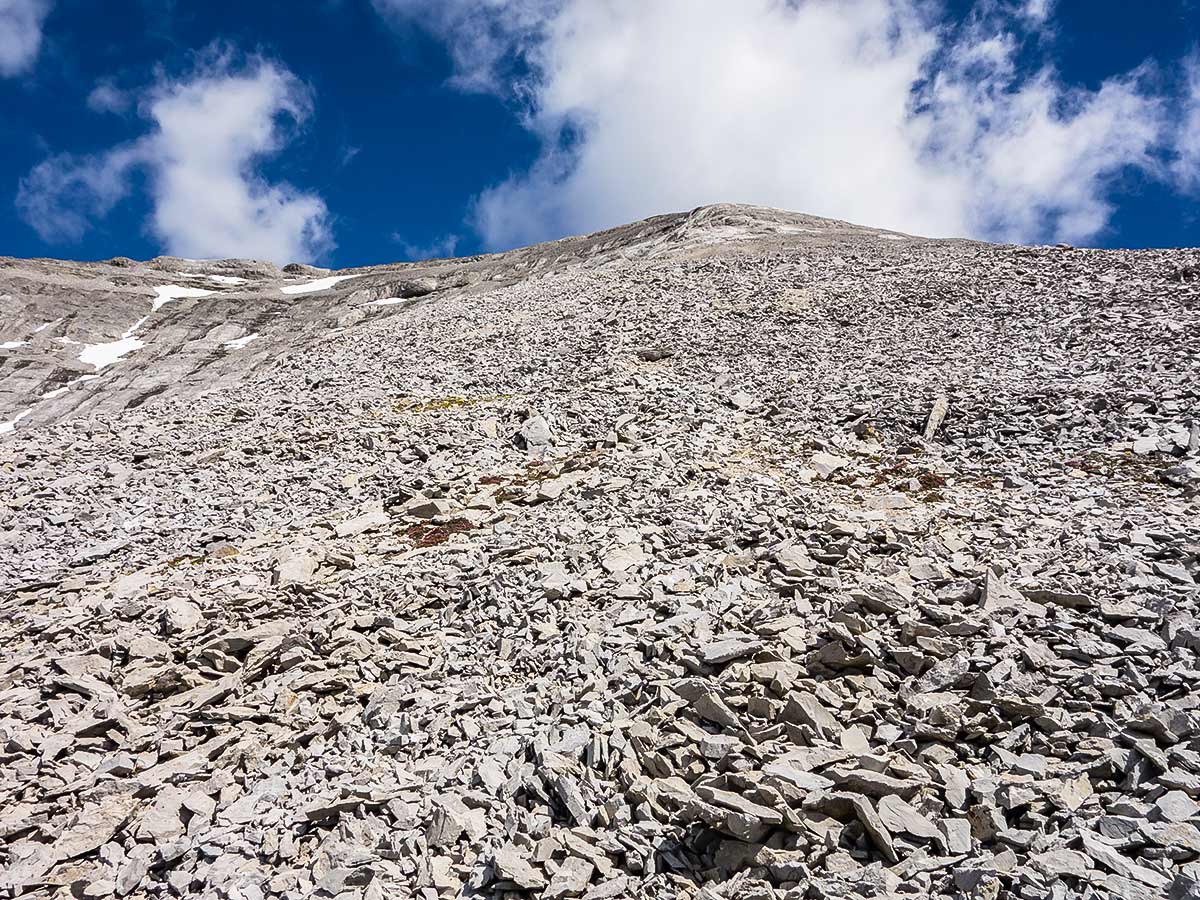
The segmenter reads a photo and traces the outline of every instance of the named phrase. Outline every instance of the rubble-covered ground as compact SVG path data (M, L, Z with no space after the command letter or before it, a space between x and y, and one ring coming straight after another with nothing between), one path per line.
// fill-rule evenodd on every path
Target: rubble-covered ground
M263 898L960 898L1200 898L1200 283L1188 252L1028 249L862 235L822 241L797 230L769 240L713 242L646 258L580 262L469 293L432 294L282 352L237 383L199 397L164 392L127 411L17 429L0 439L0 890L16 896Z

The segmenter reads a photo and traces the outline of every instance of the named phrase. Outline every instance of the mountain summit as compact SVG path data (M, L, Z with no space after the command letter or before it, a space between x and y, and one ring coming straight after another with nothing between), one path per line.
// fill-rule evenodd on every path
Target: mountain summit
M333 271L235 260L0 260L0 730L0 882L14 895L248 898L791 898L885 896L1192 896L1200 853L1200 700L1195 687L1200 647L1200 268L1190 251L1104 251L933 240L769 209L724 204L501 254Z

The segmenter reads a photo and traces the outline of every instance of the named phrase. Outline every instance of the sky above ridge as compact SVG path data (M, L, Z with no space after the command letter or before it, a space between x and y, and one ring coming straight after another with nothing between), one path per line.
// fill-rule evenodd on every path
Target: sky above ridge
M338 267L502 249L719 201L762 204L926 235L1105 247L1200 246L1200 0L1157 0L1133 10L1122 0L331 0L0 0L0 255L98 259L123 256L249 257Z

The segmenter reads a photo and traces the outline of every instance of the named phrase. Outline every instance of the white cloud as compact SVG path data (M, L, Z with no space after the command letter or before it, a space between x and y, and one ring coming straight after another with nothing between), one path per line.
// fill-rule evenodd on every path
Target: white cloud
M1172 171L1180 186L1186 191L1200 191L1200 53L1194 53L1185 63L1185 79L1184 98L1180 129L1176 141L1176 157L1172 166Z
M536 38L545 22L548 13L557 8L561 0L372 0L373 7L388 21L402 29L417 26L450 39L449 46L456 70L452 83L465 90L501 93L508 87L501 80L502 70L507 70L526 44Z
M1069 88L1049 66L1031 73L1017 66L1018 57L1052 10L1051 2L990 0L962 26L949 28L938 4L919 0L553 0L374 0L389 16L430 28L448 43L461 87L506 93L520 101L524 124L542 141L535 164L483 192L476 204L475 225L489 246L505 247L718 201L761 203L929 235L964 235L1013 240L1088 240L1104 229L1112 212L1106 199L1113 179L1131 168L1154 172L1153 152L1163 143L1164 105L1144 88L1140 71L1112 79L1094 91Z
M44 21L51 9L51 0L0 0L0 77L12 77L22 74L31 68L39 53L42 41L42 30Z
M257 57L238 67L230 50L211 50L189 76L179 81L162 80L144 93L139 110L154 125L149 133L134 141L91 157L57 156L42 162L21 183L16 203L25 218L45 240L78 240L94 219L104 215L131 191L134 170L146 170L154 207L147 226L169 253L189 257L246 256L283 263L315 258L332 246L326 206L320 197L283 183L271 184L255 171L259 162L283 149L289 137L288 123L301 124L312 112L310 92L285 67Z
M51 242L79 240L91 226L92 220L103 217L130 191L130 172L143 158L143 148L136 144L118 148L99 156L81 157L65 154L52 157L38 164L20 183L16 203L23 218L30 223L43 239Z
M103 80L97 84L89 94L86 101L88 108L97 113L105 113L124 114L132 107L133 99L129 93L120 89L111 81Z
M1020 10L1021 14L1029 20L1031 24L1039 26L1048 21L1053 10L1055 0L1025 0Z

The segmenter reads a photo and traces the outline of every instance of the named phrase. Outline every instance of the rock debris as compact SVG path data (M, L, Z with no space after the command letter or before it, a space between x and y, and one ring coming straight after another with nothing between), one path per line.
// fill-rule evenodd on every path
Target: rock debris
M742 207L716 207L596 236L575 256L556 245L441 265L436 275L368 271L309 303L366 304L386 295L416 298L295 344L262 327L253 362L204 392L182 383L128 408L66 407L0 439L0 890L11 896L265 898L859 898L1183 898L1200 896L1200 291L1185 253L1010 247L904 238L825 220ZM134 388L154 353L113 366ZM225 268L223 278L264 278L278 299L278 272Z

